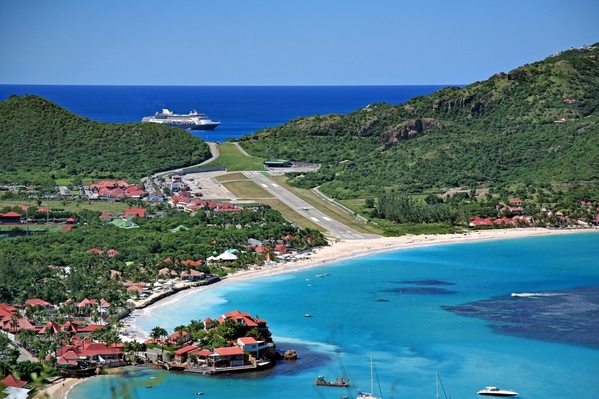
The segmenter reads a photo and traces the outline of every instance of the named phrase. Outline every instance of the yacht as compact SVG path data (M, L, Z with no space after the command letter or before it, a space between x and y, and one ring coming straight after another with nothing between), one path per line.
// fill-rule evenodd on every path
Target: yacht
M519 393L511 390L498 389L500 388L496 387L489 386L484 389L477 392L479 395L492 396L503 396L501 397L515 396Z

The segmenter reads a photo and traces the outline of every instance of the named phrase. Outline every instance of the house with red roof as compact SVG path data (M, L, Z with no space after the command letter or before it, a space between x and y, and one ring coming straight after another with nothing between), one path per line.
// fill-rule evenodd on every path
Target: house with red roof
M243 366L245 363L245 356L244 352L241 348L234 346L235 347L215 348L214 353L210 355L210 360L213 366L217 368L224 367L230 367Z
M14 313L17 315L15 318L12 314L9 316L5 316L0 318L0 330L4 331L13 340L15 339L18 332L23 329L29 330L37 332L40 328L35 326L28 320L24 318L18 316L18 313Z
M158 276L162 276L167 278L170 277L177 277L178 275L178 273L174 270L172 270L167 267L163 268L158 271Z
M20 224L21 222L22 215L19 213L13 211L2 214L0 212L0 224Z
M27 384L27 383L28 382L15 379L12 375L9 374L8 376L1 381L0 380L0 384L2 384L9 387L21 388Z
M57 323L53 321L49 321L42 329L38 331L38 335L52 335L56 334L62 330L61 326Z
M185 331L177 331L167 336L167 341L168 345L175 346L179 346L183 345L192 340L191 334L189 332Z
M194 260L185 260L181 261L181 264L188 266L197 267L202 265L203 264L203 260L199 259L201 260L192 261Z
M48 302L38 298L33 298L35 299L28 299L25 303L26 307L27 306L35 307L38 306L49 312L54 312L57 308L52 304Z
M484 219L478 216L477 216L471 220L469 224L471 226L475 226L473 227L480 226L493 226L494 224L492 219L490 218L484 218Z
M208 317L203 320L204 325L204 329L207 331L213 327L215 322L214 320L213 320L209 317Z
M114 366L127 364L124 360L124 353L120 348L113 346L108 347L105 343L101 343L85 341L81 341L79 345L66 345L57 351L57 362L62 358L61 364L71 365L77 363L89 360L105 366Z
M180 363L184 363L188 360L187 359L190 354L195 354L199 352L202 349L194 345L189 345L179 349L174 352L174 358L175 362Z
M236 323L239 323L246 326L249 329L256 328L260 332L266 337L270 337L270 333L268 325L266 320L255 317L246 312L241 312L237 310L233 311L225 314L218 318L218 322L222 324L226 319L229 319Z
M112 221L113 218L111 214L109 213L102 213L99 217L100 220L110 222L108 221Z
M125 210L125 216L127 219L136 217L145 218L146 214L146 213L145 209L141 208L131 208Z
M187 280L192 281L201 280L205 278L205 273L199 271L194 269L190 269L189 271L183 271L180 276L182 280Z
M14 313L17 312L17 308L11 306L6 304L0 303L0 319L5 316L10 316Z

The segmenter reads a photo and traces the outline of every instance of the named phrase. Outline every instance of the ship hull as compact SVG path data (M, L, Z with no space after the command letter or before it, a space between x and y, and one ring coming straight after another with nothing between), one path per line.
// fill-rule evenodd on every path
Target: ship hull
M168 126L182 128L180 129L193 130L199 130L210 131L215 129L219 124L220 123L208 124L197 125L195 124L190 124L172 123L162 122L161 124Z

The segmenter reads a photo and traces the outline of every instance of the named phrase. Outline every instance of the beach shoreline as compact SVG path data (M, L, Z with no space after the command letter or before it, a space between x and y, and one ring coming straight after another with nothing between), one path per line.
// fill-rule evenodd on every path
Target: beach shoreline
M397 237L384 237L373 239L351 240L344 240L332 242L327 246L314 248L311 254L307 258L285 263L273 263L269 266L255 267L248 270L241 270L224 277L217 283L189 288L175 292L156 301L141 309L137 309L124 319L129 335L120 337L124 340L136 340L142 343L150 338L147 332L140 329L135 323L135 319L139 316L146 317L155 308L178 301L187 296L202 291L263 277L267 277L300 271L352 259L388 252L432 246L463 243L472 243L491 240L525 238L555 235L599 232L597 229L558 229L536 228L512 228L475 231L466 233L421 235L408 235Z
M87 378L65 378L54 383L42 389L33 396L34 399L67 399L68 394L73 387L78 384L82 382L87 380Z
M238 271L227 276L217 283L180 290L141 309L137 309L128 317L124 319L130 334L126 336L120 336L125 340L135 340L143 342L149 339L148 333L135 326L135 317L142 315L147 318L154 308L178 301L187 296L202 291L259 278L295 272L357 258L388 252L441 245L478 242L495 240L524 238L581 233L598 233L599 229L558 229L536 228L515 228L511 229L483 230L459 234L420 235L409 235L398 237L383 237L375 239L352 240L331 242L328 246L315 248L309 256L305 259L280 264L274 263L270 266L256 267L249 270ZM45 388L38 393L35 397L55 399L67 399L69 391L77 384L88 378L76 379L69 378ZM48 396L40 396L43 392Z

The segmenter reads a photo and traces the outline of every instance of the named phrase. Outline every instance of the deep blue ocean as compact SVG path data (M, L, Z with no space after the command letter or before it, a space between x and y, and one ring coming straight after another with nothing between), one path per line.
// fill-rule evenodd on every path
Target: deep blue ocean
M435 398L435 372L439 372L443 388L453 398L477 398L477 390L490 386L516 390L522 399L599 398L599 279L599 232L585 233L445 245L391 252L336 263L302 271L293 271L293 265L288 266L290 273L232 284L218 284L206 290L183 293L156 307L136 312L136 325L147 332L158 325L170 330L193 319L214 318L235 308L267 319L279 350L296 349L300 358L295 362L279 362L274 369L258 374L219 376L199 376L143 369L126 378L99 377L74 387L68 398L106 399L114 388L122 399L124 386L135 399L187 398L200 390L207 397L221 398L290 399L355 397L358 389L370 390L369 355L373 355L376 371L384 398ZM320 374L331 380L340 375L350 379L350 388L316 387L313 381ZM152 382L156 383L150 390L144 386Z
M299 117L337 113L346 114L372 103L382 102L400 104L415 96L429 94L444 86L199 86L82 86L0 85L0 102L12 95L36 94L50 100L70 111L97 121L116 123L139 122L145 116L150 116L165 108L177 113L187 113L194 109L221 123L213 132L196 131L191 133L207 141L224 141L228 138L236 138L265 128L279 125Z

